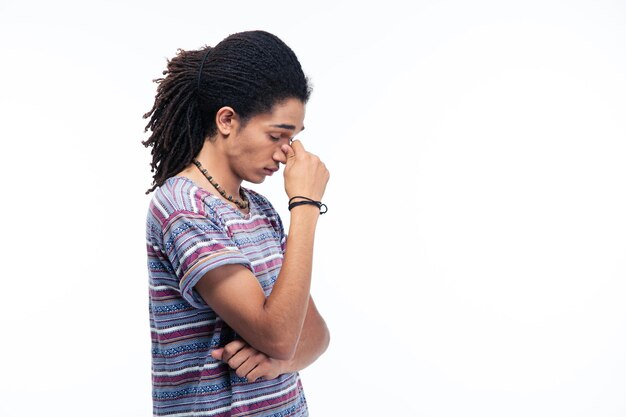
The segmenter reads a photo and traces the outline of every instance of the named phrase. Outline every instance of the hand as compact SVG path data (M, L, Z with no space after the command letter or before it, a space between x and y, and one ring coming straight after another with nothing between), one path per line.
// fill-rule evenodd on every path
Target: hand
M287 161L284 171L284 176L285 190L289 198L296 196L304 196L312 199L318 201L322 199L330 175L324 163L316 156L306 151L299 140L294 140L290 145L284 144L281 149L287 157Z
M249 382L253 382L261 378L265 380L269 380L274 379L285 372L284 368L286 361L274 359L255 349L242 340L236 340L229 343L224 347L215 349L211 352L211 356L215 359L226 363L235 371L238 376L247 378Z

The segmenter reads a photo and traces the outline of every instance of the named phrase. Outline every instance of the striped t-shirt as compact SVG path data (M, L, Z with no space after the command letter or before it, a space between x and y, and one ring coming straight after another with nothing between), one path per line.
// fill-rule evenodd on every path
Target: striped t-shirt
M204 301L194 287L207 271L226 264L241 264L251 270L268 297L281 268L286 239L279 215L265 198L250 190L243 189L250 202L249 214L244 214L227 203L183 177L172 177L156 190L150 204L147 219L147 245L150 288L150 320L152 340L153 415L186 417L197 416L308 416L308 410L298 372L284 374L275 379L250 382L237 376L228 365L212 358L210 352L215 348L224 346L238 336Z

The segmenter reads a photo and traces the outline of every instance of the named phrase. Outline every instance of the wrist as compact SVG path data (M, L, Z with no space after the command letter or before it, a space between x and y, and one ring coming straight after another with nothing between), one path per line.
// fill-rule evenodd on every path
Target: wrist
M295 208L304 206L315 207L319 210L319 214L323 214L327 212L328 209L326 205L320 201L315 200L311 198L303 196L294 196L289 199L288 207L289 211Z
M319 219L320 215L319 209L314 206L301 206L294 209L290 211L290 221L289 236L291 237L293 232L299 233L298 230L307 230L310 228L315 229Z

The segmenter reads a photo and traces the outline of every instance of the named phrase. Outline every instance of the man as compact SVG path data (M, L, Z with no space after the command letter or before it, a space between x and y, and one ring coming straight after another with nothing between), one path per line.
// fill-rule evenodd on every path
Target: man
M153 110L146 114L152 134L144 144L153 147L154 194L147 218L147 241L150 282L150 320L152 329L153 405L155 415L194 416L304 416L309 415L298 372L314 361L328 348L329 332L309 293L315 228L323 205L321 201L330 174L319 158L309 153L294 136L304 128L304 112L311 91L294 52L279 39L267 32L255 31L231 35L213 48L181 52L169 62L165 78L160 79ZM264 197L241 186L243 180L258 184L278 170L279 164L285 164L284 177L291 218L288 240L277 212Z

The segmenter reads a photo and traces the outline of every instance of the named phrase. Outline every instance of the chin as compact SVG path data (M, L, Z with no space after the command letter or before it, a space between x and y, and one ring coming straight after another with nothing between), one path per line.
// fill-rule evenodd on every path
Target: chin
M253 184L260 184L264 182L266 178L266 176L261 176L259 177L245 178L246 181Z

